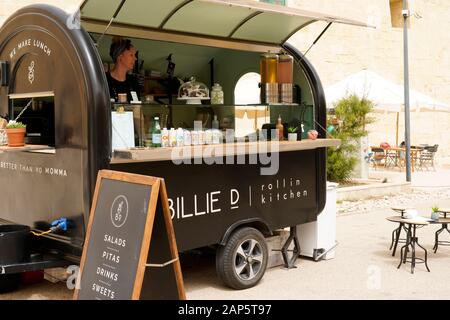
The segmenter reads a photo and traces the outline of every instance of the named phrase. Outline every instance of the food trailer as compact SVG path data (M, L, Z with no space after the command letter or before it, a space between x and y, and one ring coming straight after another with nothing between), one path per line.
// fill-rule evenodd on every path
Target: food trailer
M316 20L364 26L356 21L253 1L219 0L170 0L152 1L86 0L81 7L81 27L76 17L48 5L32 5L19 10L6 21L0 32L0 116L14 119L23 111L19 121L27 124L26 146L20 147L0 146L1 224L24 224L37 232L43 232L62 217L68 224L62 229L31 239L33 255L26 261L0 261L3 274L11 274L79 262L85 240L86 228L98 171L104 169L161 177L166 181L171 211L179 252L211 245L217 249L217 272L224 283L234 288L247 288L256 284L265 272L268 256L265 238L275 230L315 221L326 202L326 147L337 146L339 141L326 138L326 113L324 92L319 77L310 62L286 40L298 31ZM281 50L294 58L292 101L278 103L261 101L245 104L236 100L235 87L241 77L250 72L259 73L261 54L277 53ZM138 67L146 93L138 104L111 102L104 70L111 61L107 53L113 36L122 36L130 39L139 52ZM159 116L164 125L191 129L197 119L208 128L215 115L222 129L250 129L241 133L240 140L229 140L224 144L161 148L146 147L153 116ZM174 75L187 79L191 76L210 87L219 82L224 92L224 104L211 105L207 99L200 105L188 104L177 96L179 85L173 85ZM114 133L122 127L112 119L112 113L121 111L133 113L134 141L133 147L113 147ZM264 128L274 129L279 116L285 126L303 128L296 141L271 141L272 137L259 135ZM319 132L318 140L308 140L306 134L312 128ZM166 69L169 61L175 68L170 74Z

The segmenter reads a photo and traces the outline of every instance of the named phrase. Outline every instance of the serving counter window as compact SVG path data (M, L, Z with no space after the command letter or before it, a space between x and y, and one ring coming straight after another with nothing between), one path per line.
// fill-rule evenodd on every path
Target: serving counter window
M48 91L47 93L33 94L26 95L20 94L14 94L10 96L11 119L16 119L26 125L26 129L25 144L33 146L42 146L44 149L54 151L55 149L55 108L54 95ZM33 148L33 151L38 150Z
M203 144L216 144L228 142L264 140L272 139L271 131L275 129L279 118L283 126L283 140L287 140L289 129L295 128L298 135L298 140L304 139L307 131L313 127L312 114L312 106L303 104L277 105L208 105L204 104L196 105L177 104L173 105L145 104L132 104L114 103L112 113L113 149L128 147L142 148L152 146L152 131L155 117L157 118L161 131L162 139L168 139L168 146L163 143L162 147L170 147ZM171 135L180 136L180 129L184 138L169 139ZM196 138L194 134L203 135ZM130 144L130 135L132 139Z

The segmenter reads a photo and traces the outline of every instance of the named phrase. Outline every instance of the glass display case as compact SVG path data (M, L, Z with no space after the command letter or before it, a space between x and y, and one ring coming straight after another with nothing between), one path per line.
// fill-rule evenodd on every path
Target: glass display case
M153 104L129 104L113 103L113 111L132 113L135 147L145 147L151 138L151 124L154 117L159 117L160 128L194 130L194 121L201 121L202 127L205 131L212 128L212 121L216 115L219 124L219 128L223 133L224 140L226 129L234 129L234 138L248 141L253 135L262 136L266 139L271 139L270 130L275 129L278 117L281 117L284 128L284 134L287 141L288 127L296 128L299 135L298 140L305 139L308 130L315 129L312 105L299 104L255 105L192 105L186 104L182 105L176 104L169 105ZM116 128L113 122L113 130L121 130Z
M178 100L182 100L186 101L186 104L198 104L196 105L202 104L202 100L210 100L209 95L209 90L207 86L203 83L196 81L195 77L191 77L189 81L181 84L178 93Z

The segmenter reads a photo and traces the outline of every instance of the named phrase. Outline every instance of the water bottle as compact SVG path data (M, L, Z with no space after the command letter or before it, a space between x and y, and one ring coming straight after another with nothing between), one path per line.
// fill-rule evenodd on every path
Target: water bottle
M154 120L151 133L152 135L152 147L161 147L161 130L159 122L159 117L155 117Z

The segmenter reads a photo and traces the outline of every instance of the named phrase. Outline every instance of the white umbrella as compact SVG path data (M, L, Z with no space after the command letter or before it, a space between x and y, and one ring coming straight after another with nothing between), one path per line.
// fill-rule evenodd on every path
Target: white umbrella
M373 72L367 70L363 70L354 74L353 74L331 86L326 88L325 92L328 108L332 108L335 103L342 98L352 94L369 99L375 103L375 108L379 110L386 111L398 112L403 102L403 94L400 93L399 86Z
M404 108L404 93L403 86L395 83L382 77L374 72L367 70L362 70L326 88L325 92L327 103L327 108L332 108L337 101L351 94L354 94L361 98L364 97L374 102L374 111L383 112L397 112L396 135L396 142L398 145L398 128L399 114ZM450 106L433 98L414 90L410 90L410 111L419 110L441 111L450 112Z

